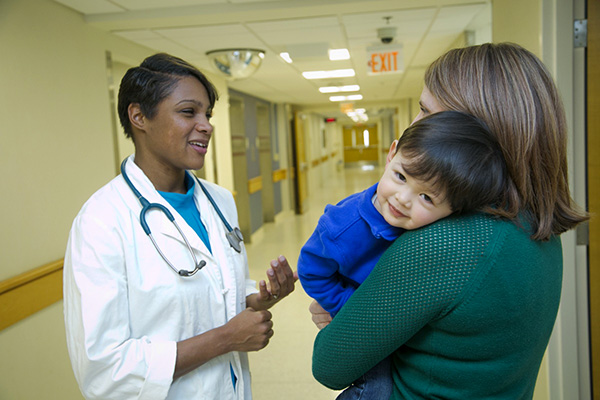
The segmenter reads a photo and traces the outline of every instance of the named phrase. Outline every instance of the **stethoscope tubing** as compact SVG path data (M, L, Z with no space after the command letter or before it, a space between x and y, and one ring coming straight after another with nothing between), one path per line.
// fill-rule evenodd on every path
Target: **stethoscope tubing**
M135 187L129 178L125 170L125 166L128 159L125 159L121 164L121 173L126 183L133 193L138 199L142 207L140 214L140 223L144 231L150 239L157 251L168 265L173 270L181 276L192 276L207 264L204 260L198 261L190 244L171 212L163 205L158 203L150 203ZM194 261L195 268L191 271L183 270L179 270L168 260L166 256L161 250L153 237L145 216L147 212L154 208L162 211L165 215L175 226L185 243ZM224 216L214 200L206 188L196 176L197 181L204 193L224 224L228 231L226 236L231 246L240 254L241 248L240 242L244 240L239 228L232 228Z

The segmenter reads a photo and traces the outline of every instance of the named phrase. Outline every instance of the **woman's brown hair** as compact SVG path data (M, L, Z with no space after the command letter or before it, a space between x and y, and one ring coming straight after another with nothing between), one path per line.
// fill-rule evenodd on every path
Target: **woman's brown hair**
M550 74L540 60L530 52L518 45L510 43L486 44L451 50L432 63L425 73L425 85L443 109L460 111L471 114L484 121L500 143L512 181L496 214L515 220L520 215L525 216L532 229L532 238L536 240L547 240L552 236L565 232L588 218L586 214L578 209L571 199L568 184L567 161L567 131L565 113L558 91Z

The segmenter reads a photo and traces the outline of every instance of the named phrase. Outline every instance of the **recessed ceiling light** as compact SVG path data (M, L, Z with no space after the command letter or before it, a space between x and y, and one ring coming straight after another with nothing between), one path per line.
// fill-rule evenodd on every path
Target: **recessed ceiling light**
M347 100L362 100L363 96L359 94L355 95L351 95L347 96Z
M344 86L334 86L320 87L319 90L322 93L327 93L348 92L356 91L360 90L360 89L359 85L348 85Z
M361 108L357 109L352 109L345 111L345 114L355 122L358 123L365 122L369 119L365 109L364 108ZM365 146L366 144L366 139L365 141Z
M328 53L329 53L329 59L332 61L342 60L346 60L350 59L350 55L348 50L344 48L340 49L330 49Z
M292 64L291 63L293 62L288 52L283 52L279 54L282 59L288 63Z
M340 87L340 90L343 92L347 92L356 91L360 90L360 86L358 85L348 85Z
M335 93L340 92L340 88L336 86L330 86L326 87L320 87L319 90L322 93Z
M355 76L355 71L352 69L338 69L340 70L322 71L306 71L301 74L307 79L321 79L334 78L351 77Z
M341 96L331 96L330 95L329 100L333 102L344 101L353 101L360 100L364 97L362 95L358 94L359 95Z

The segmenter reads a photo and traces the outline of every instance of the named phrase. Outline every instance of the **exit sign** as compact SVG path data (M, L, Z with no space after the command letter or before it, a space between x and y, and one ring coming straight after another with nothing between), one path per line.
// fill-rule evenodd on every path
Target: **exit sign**
M367 48L367 73L370 75L374 75L396 73L402 73L404 69L402 47L401 45L385 45L383 46L376 46Z

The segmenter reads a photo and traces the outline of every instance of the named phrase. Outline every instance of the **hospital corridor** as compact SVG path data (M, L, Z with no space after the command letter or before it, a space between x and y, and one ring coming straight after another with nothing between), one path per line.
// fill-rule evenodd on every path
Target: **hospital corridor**
M0 249L0 400L83 400L79 380L99 398L248 398L250 391L254 400L335 400L339 393L320 384L312 375L313 344L319 331L308 312L312 300L297 281L294 290L281 284L280 293L249 294L240 242L244 241L251 280L266 280L270 262L282 254L296 272L299 254L327 206L379 183L392 145L420 115L446 110L425 77L441 55L463 48L518 47L541 60L556 83L566 111L567 138L568 184L574 201L600 216L600 113L588 111L600 108L600 69L588 67L600 64L600 23L591 23L586 48L573 38L574 21L600 21L599 0L0 0L0 171L2 178ZM536 349L539 375L527 374L534 400L600 400L600 222L563 233L555 248L562 256L562 280L555 278L556 322L546 328L550 341ZM322 351L324 371L340 375L334 365L354 367L365 360L354 320L345 341L339 339L337 322L318 339L348 346L349 351ZM382 299L395 298L362 289L350 304L376 308L368 322L364 342L381 352L386 335L375 333ZM212 331L207 348L223 353L185 364L173 337L192 339ZM363 233L353 232L338 242L347 246L339 252L363 263L358 245L370 246ZM261 310L271 311L274 335L263 350L248 352L250 381L244 352L263 344L270 333ZM165 78L157 90L152 79L133 79L146 70ZM168 214L158 204L178 211L186 235ZM409 293L398 281L384 280L396 292ZM337 318L364 316L347 307ZM234 329L216 331L241 314ZM534 290L520 290L530 302ZM392 311L393 321L407 321ZM404 258L420 262L402 249ZM471 76L438 72L439 76ZM388 211L379 203L379 217ZM321 359L314 360L318 377ZM374 237L384 237L370 225ZM596 71L594 81L584 75ZM176 204L187 193L187 203Z
M335 399L337 392L320 385L311 375L311 363L313 340L318 330L312 322L308 307L311 301L298 282L295 291L286 299L272 309L275 333L268 346L261 351L250 354L250 367L253 381L252 385L255 398L261 400L306 400L324 400ZM295 269L299 253L302 246L312 233L326 204L334 204L350 194L364 190L379 180L381 169L377 167L364 168L354 167L332 171L325 185L310 198L307 211L301 215L288 212L273 223L265 224L262 232L254 236L251 244L247 245L248 258L251 278L256 280L264 279L265 268L270 260L281 254L285 255Z

